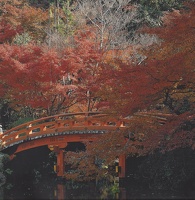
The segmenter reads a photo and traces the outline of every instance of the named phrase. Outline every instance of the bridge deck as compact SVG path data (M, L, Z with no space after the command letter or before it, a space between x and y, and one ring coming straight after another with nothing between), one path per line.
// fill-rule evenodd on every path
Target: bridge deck
M14 145L33 140L48 137L63 135L72 135L93 134L100 134L110 130L114 130L117 128L124 128L128 124L128 120L123 119L121 120L116 118L112 118L105 114L96 113L92 113L86 112L88 113L74 113L62 114L43 118L28 122L13 128L3 133L0 137L2 141L1 150L3 150Z

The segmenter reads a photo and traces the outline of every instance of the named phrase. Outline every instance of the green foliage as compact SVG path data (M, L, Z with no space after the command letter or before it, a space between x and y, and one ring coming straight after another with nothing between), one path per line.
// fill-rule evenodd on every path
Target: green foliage
M13 188L13 185L11 183L7 183L9 184L6 184L5 188L9 190Z
M17 34L13 40L13 43L17 45L25 45L29 44L32 40L31 36L27 33L25 32L26 33L18 34Z
M4 154L0 152L0 186L4 185L6 181L6 175L10 174L6 172L8 172L13 173L8 169L4 169L5 164L9 161L9 155L5 154Z
M4 168L3 170L4 164L6 164L9 160L9 155L5 154L4 154L0 152L0 172L3 172Z
M141 24L146 24L152 26L159 26L162 24L161 19L162 15L163 17L163 12L167 11L171 11L174 9L180 9L184 6L183 5L184 0L140 0L136 1L134 0L133 2L138 5L138 11ZM136 24L138 28L141 25L137 24Z
M119 189L119 185L115 183L114 184L110 186L110 190L112 194L115 194L119 192L120 190Z
M11 175L13 172L13 170L12 170L8 168L8 169L5 170L5 173L9 175Z
M73 34L74 33L74 29L75 25L76 24L74 19L73 14L70 9L70 0L67 0L66 4L65 2L62 9L66 17L65 22L64 20L64 24L62 20L61 20L58 28L59 32L60 33L64 35L69 36Z
M66 37L72 35L74 31L75 21L73 17L73 14L70 9L70 0L65 1L67 2L60 2L59 0L60 8L58 8L56 8L56 4L51 2L49 11L50 13L50 17L51 21L54 21L54 30L56 30L61 36L65 36ZM59 13L59 9L62 11L60 12Z
M12 123L9 127L10 128L14 127L19 125L33 120L33 118L31 117L27 117L25 118L20 118L16 121Z
M114 199L116 198L116 194L120 192L119 187L119 185L114 183L110 183L108 184L104 184L101 188L101 199Z

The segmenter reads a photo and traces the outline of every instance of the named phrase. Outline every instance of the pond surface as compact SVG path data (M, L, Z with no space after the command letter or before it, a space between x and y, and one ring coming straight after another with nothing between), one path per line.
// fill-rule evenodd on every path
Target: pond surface
M49 155L50 151L47 146L40 148L34 149L20 153L5 167L14 171L8 178L5 185L0 188L0 200L12 200L33 199L33 200L44 199L50 200L83 199L134 199L132 200L139 199L195 199L195 184L190 183L189 186L185 187L178 191L175 191L170 188L169 190L156 189L149 187L150 183L143 182L142 180L138 180L129 175L129 178L119 184L120 185L115 184L99 183L97 184L93 182L88 184L84 183L77 184L75 183L56 180L56 174L53 174L53 160L50 161ZM135 160L131 160L130 167L132 167L132 163L136 163Z
M37 199L59 200L66 199L193 199L193 197L181 191L167 191L157 190L153 191L152 189L146 189L139 187L135 184L134 186L131 180L119 185L118 190L112 190L113 185L109 185L103 184L97 186L95 183L91 183L85 184L87 183L74 184L70 182L68 183L62 181L58 181L53 178L49 179L44 179L39 180L38 182L32 182L28 180L20 180L16 183L9 184L5 184L5 186L1 188L0 193L0 199L5 200L13 200L32 199L36 200Z

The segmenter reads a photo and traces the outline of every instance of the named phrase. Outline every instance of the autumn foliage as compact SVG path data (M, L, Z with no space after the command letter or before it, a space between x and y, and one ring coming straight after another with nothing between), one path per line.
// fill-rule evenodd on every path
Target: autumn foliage
M95 156L104 160L105 165L111 164L109 159L113 160L115 155L117 157L117 152L128 155L146 155L157 150L163 152L172 150L177 148L189 146L195 148L194 140L195 136L195 126L194 102L195 98L194 93L194 82L195 78L194 73L194 30L193 26L194 22L195 7L191 4L191 13L184 11L178 14L174 12L165 16L165 26L158 28L140 30L152 34L156 34L159 38L160 43L151 46L143 49L139 52L147 55L147 59L138 65L126 63L120 60L115 60L115 62L108 62L103 66L105 73L101 75L104 81L104 88L98 92L102 95L102 99L114 114L120 114L125 117L131 116L131 123L127 132L121 133L127 140L119 139L117 132L104 135L99 141L87 146L87 150ZM117 141L123 142L117 148ZM159 111L162 114L158 115ZM139 111L144 110L144 112Z
M38 40L36 39L42 40L46 35L43 29L43 25L48 21L47 13L40 9L29 6L27 2L26 3L22 1L18 0L11 1L5 0L1 0L0 3L0 9L1 13L0 17L1 27L2 25L1 32L2 38L0 42L7 42L12 43L15 35L18 34L22 34L23 32L27 32L33 39Z
M194 91L195 40L195 3L188 4L188 10L174 11L163 16L163 26L150 28L146 27L140 29L138 33L154 35L158 38L156 43L149 45L132 45L125 49L115 50L100 49L94 25L84 26L85 30L77 29L71 37L65 37L65 45L60 49L45 42L45 38L49 37L48 28L49 19L45 11L31 7L18 1L13 2L2 0L0 1L2 8L0 18L0 92L2 99L6 100L14 110L24 107L30 107L35 112L39 109L46 111L47 115L52 115L63 112L90 111L99 111L106 112L115 117L131 119L131 122L125 132L110 132L100 137L95 142L86 144L86 152L74 153L70 152L66 154L67 164L72 164L73 170L76 166L79 170L75 174L69 175L69 179L79 177L83 180L87 177L91 179L106 173L106 169L99 165L99 160L106 166L113 165L113 159L121 154L130 155L146 155L158 150L162 152L181 147L189 146L195 149L194 102L195 98ZM31 43L20 45L14 44L14 37L26 32L32 37ZM143 61L134 63L129 59L136 50L138 56L144 56ZM107 40L110 38L106 34L103 39ZM56 28L54 34L58 33ZM74 157L75 161L70 158Z
M44 46L38 46L33 44L22 46L12 45L12 46L4 44L1 47L1 73L2 89L7 97L12 99L12 103L16 105L27 105L33 108L39 108L41 107L47 110L49 115L59 113L60 110L68 108L76 103L86 99L86 92L93 87L93 83L90 82L91 76L94 77L95 69L93 69L100 58L100 53L93 51L93 43L84 40L84 39L81 33L80 39L82 38L81 42L77 39L75 39L75 47L64 49L64 51L59 54L53 49L49 49ZM81 51L81 49L85 49L85 51ZM78 81L82 79L85 81Z

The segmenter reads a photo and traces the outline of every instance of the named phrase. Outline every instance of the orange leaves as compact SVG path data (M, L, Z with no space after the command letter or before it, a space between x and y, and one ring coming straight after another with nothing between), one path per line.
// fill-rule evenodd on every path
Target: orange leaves
M114 131L112 132L108 132L99 136L98 140L91 143L91 142L86 143L86 151L82 152L66 152L65 157L65 161L66 165L70 168L65 175L65 177L69 179L73 179L79 181L84 181L95 180L107 177L111 173L113 172L108 169L108 166L113 166L115 163L116 157L122 154L125 154L124 149L125 141L123 132L118 131Z
M100 159L104 160L106 165L111 164L115 159L115 158L123 153L123 148L125 144L125 142L124 135L122 131L118 130L119 131L111 131L104 134L100 135L97 141L95 141L92 143L87 144L87 150L91 155L95 155Z
M24 6L24 7L21 11L20 16L18 16L18 21L21 25L23 27L24 31L29 32L32 37L36 40L38 40L43 39L46 35L46 34L43 30L44 25L48 20L48 14L42 10L37 8L35 8L28 6Z
M21 2L17 0L11 1L5 0L1 0L0 2L1 8L0 6L1 11L1 15L0 17L1 21L3 19L10 24L16 27L17 26L19 25L17 21L17 18L20 12Z
M66 152L65 157L65 161L66 165L71 165L70 171L66 173L65 176L68 179L72 179L78 181L88 181L96 179L98 172L99 169L95 166L95 162L94 156L90 156L85 152L79 151L81 152L72 152L68 151L70 152Z
M47 13L42 10L41 9L28 6L24 5L24 8L22 9L21 10L20 18L17 20L25 27L34 27L32 26L39 28L41 28L41 23L45 21L46 19L47 21Z
M116 65L115 60L119 59L120 60L124 62L128 62L130 59L130 54L131 56L134 52L135 46L129 46L125 49L121 49L123 50L119 49L107 50L104 54L104 62L107 63L111 64L111 62L113 66Z
M149 112L141 113L138 112L137 115L133 115L129 120L128 130L125 135L127 139L126 149L126 153L132 155L146 155L150 153L154 150L158 148L159 141L161 141L162 137L158 134L158 130L161 125L160 126L159 119L154 115L156 114L146 114Z
M17 0L13 1L1 0L1 12L0 21L4 21L7 25L12 27L12 30L16 30L16 34L21 32L17 31L18 27L21 27L23 31L27 32L35 39L40 39L45 37L45 34L43 30L43 26L46 22L48 18L47 13L43 11L43 10L28 6L28 5L22 2ZM11 33L9 32L6 30L7 33Z

